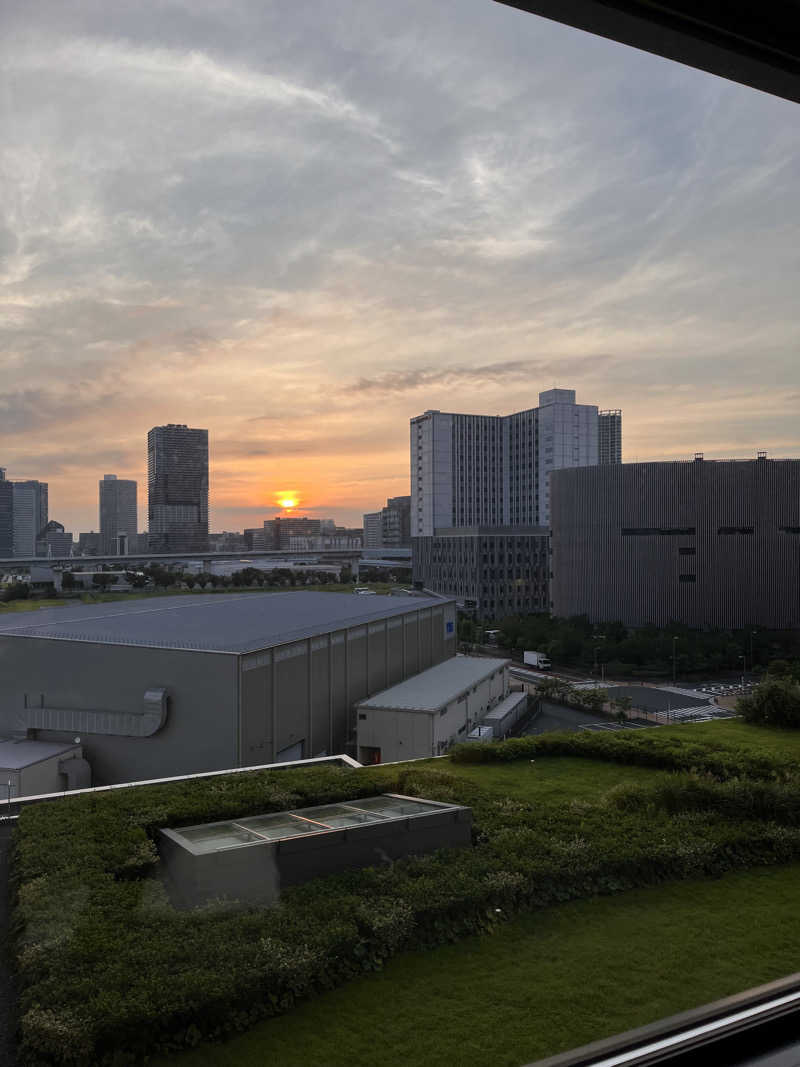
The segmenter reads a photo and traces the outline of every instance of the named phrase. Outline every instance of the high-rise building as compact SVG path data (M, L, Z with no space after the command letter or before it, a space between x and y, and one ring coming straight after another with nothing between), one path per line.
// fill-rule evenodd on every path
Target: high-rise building
M208 552L208 430L189 428L184 424L169 424L152 428L148 434L148 497L149 547L152 552Z
M39 533L48 523L48 484L35 480L13 481L13 544L15 557L34 557L36 553L36 540Z
M0 467L0 558L11 558L13 554L13 483L7 480L5 468Z
M678 622L693 628L735 629L753 625L774 629L800 627L800 459L788 459L704 460L699 453L694 461L629 463L559 471L553 476L552 565L552 608L558 616L587 615L592 622L620 621L634 627Z
M507 416L465 415L430 411L411 420L411 526L414 579L434 591L473 602L482 618L490 619L522 611L546 611L549 603L547 541L550 520L550 476L556 469L598 465L602 429L597 406L576 404L574 389L552 389L539 394L539 406ZM612 413L617 418L602 425L616 427L617 456L621 456L621 412Z
M363 516L363 544L365 548L377 548L382 546L382 511L371 513L365 513Z
M598 411L598 461L599 465L618 464L622 462L622 413L621 409Z
M410 547L410 510L411 500L410 495L392 498L388 498L386 507L381 510L381 547Z
M121 544L127 543L128 551L133 550L137 533L137 483L133 480L118 479L116 475L106 474L99 484L99 514L101 555L121 554L119 550ZM123 540L119 535L125 535Z
M413 537L432 536L437 528L526 525L548 526L550 521L549 480L552 470L568 467L597 465L599 457L599 416L597 406L576 404L574 390L554 389L539 393L539 407L504 416L465 415L430 411L411 420L411 533ZM621 443L621 415L616 423Z

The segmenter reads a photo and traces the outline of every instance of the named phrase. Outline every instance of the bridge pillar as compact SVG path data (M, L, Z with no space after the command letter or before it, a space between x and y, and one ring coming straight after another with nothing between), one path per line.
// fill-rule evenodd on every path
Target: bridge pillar
M202 568L203 572L207 573L211 573L211 568L212 560L208 558L202 560Z

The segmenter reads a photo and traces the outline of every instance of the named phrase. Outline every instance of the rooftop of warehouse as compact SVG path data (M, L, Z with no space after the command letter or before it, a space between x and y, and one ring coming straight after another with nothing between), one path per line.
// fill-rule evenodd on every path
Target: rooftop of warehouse
M235 653L255 651L279 644L444 604L447 600L433 597L361 596L348 593L297 591L293 592L191 595L98 604L79 604L36 611L21 620L19 615L0 616L0 637L9 636Z
M459 696L498 669L507 665L510 660L504 659L458 655L448 659L426 670L359 703L359 708L435 711Z

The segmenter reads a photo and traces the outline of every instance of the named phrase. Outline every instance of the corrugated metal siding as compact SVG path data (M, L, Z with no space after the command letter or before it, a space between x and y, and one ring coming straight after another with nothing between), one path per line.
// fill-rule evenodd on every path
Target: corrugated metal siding
M586 614L595 621L620 619L628 625L665 624L673 619L695 627L739 628L750 625L778 628L800 627L800 535L789 531L800 526L800 460L762 460L746 461L707 461L630 464L558 471L553 480L553 611L560 616ZM695 549L693 554L681 554L680 549Z

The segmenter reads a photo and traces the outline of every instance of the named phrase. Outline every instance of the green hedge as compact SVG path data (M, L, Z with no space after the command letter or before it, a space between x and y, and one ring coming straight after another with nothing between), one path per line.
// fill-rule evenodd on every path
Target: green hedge
M717 743L700 743L664 735L656 729L649 730L609 733L605 732L556 733L514 738L501 742L469 742L451 749L450 758L457 763L510 762L542 756L573 756L669 770L705 773L721 780L737 777L778 780L787 780L797 773L797 759L772 755L754 755L742 749Z
M73 1065L134 1063L157 1051L171 1051L250 1026L257 1019L289 1009L296 1000L375 969L400 948L437 945L490 927L514 914L562 901L680 878L720 874L738 867L800 860L799 804L792 783L764 782L744 802L733 787L684 775L663 786L637 792L615 789L602 802L546 806L493 797L459 776L412 766L360 770L324 768L251 773L76 797L23 809L16 838L14 935L20 987L21 1055L26 1063ZM386 790L470 804L474 817L474 847L400 861L394 865L331 876L286 891L277 907L255 909L224 902L190 911L174 910L161 884L152 836L157 828L357 797Z

